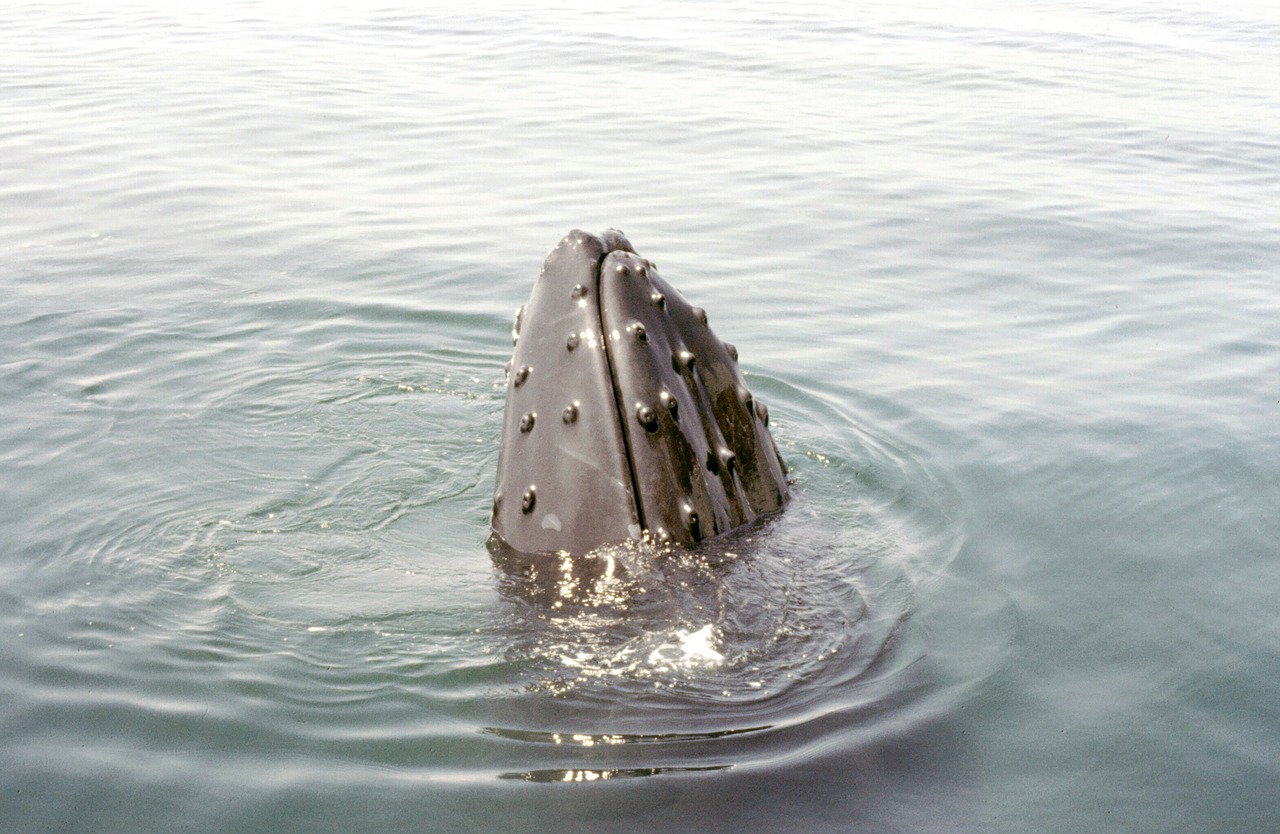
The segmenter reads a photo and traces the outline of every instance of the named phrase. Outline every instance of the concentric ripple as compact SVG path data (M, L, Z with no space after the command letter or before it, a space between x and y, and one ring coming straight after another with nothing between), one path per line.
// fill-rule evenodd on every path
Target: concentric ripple
M796 477L796 498L785 511L691 551L633 544L601 548L586 556L520 556L497 546L493 555L505 611L497 629L521 693L494 694L516 721L484 727L485 734L536 748L517 755L531 766L501 772L505 778L565 782L691 772L708 768L755 767L828 747L838 737L845 746L898 731L951 703L997 667L1001 659L1001 599L975 601L973 616L984 617L989 640L979 652L947 646L947 634L928 633L915 611L958 548L963 534L950 515L960 516L944 477L819 399L774 379L752 383L771 391L777 435Z

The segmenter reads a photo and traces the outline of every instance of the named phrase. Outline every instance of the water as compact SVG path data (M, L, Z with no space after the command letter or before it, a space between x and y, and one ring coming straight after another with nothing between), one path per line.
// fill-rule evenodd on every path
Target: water
M1280 617L1271 596L1280 579L1280 291L1280 17L1272 7L1180 2L1005 9L984 4L718 6L381 8L232 4L181 14L162 4L107 11L67 4L6 7L0 75L0 829L33 830L489 830L1280 831ZM619 546L576 564L510 564L485 550L512 311L525 300L544 254L568 229L618 227L734 343L795 479L795 500L783 515L684 557Z

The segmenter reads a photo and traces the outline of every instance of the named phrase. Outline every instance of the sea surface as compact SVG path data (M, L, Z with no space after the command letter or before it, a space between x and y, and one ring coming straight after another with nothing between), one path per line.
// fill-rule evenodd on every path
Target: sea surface
M1280 7L1266 2L729 3L309 4L5 4L0 18L0 831L1280 832ZM620 570L588 573L570 560L535 582L486 548L514 310L527 299L545 253L569 230L620 228L738 352L795 483L786 512L686 553L620 545L595 554Z

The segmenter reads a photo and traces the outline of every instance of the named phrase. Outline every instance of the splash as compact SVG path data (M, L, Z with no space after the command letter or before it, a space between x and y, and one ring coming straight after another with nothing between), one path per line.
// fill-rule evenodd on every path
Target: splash
M674 632L674 640L666 641L651 651L648 657L648 664L655 669L711 665L718 666L725 660L724 655L715 648L718 638L712 624L708 624L693 632L681 629Z

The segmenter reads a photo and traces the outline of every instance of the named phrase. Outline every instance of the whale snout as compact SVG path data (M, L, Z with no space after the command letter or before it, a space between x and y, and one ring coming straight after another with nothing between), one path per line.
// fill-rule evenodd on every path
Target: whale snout
M737 350L714 336L705 311L691 305L615 229L596 236L575 229L549 253L528 302L517 313L513 327L514 354L507 371L507 399L492 518L494 536L519 552L565 551L580 554L601 545L649 535L657 541L692 545L780 508L789 498L784 466L768 430L768 411L747 389L737 365Z

